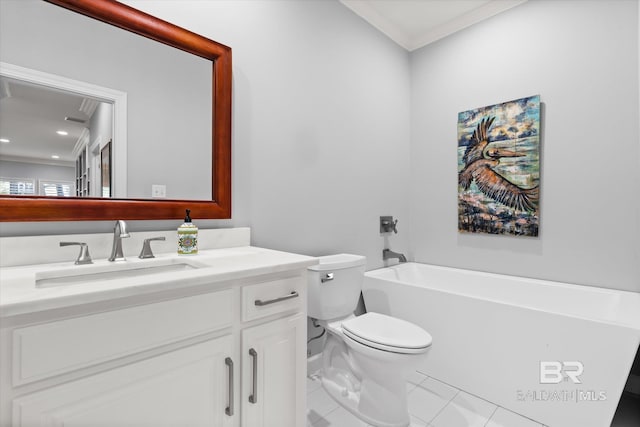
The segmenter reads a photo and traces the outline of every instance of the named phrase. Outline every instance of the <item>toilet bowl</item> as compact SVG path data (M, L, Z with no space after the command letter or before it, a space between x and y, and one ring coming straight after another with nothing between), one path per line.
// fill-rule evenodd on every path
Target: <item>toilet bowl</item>
M328 335L323 349L321 377L323 386L330 396L348 410L367 423L377 427L406 427L410 424L407 404L406 383L409 375L418 366L429 350L432 340L431 336L420 327L404 320L377 313L370 312L357 316L353 315L360 294L366 258L354 255L341 254L320 258L320 264L310 267L309 288L309 316L318 320L318 324L326 328Z

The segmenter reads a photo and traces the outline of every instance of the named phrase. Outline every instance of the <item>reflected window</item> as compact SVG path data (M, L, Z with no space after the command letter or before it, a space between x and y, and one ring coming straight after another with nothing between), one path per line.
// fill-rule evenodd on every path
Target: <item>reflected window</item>
M45 196L62 197L72 197L75 193L75 187L73 182L60 181L44 181L40 181L39 195Z
M0 177L0 194L5 195L35 195L35 179L24 178Z

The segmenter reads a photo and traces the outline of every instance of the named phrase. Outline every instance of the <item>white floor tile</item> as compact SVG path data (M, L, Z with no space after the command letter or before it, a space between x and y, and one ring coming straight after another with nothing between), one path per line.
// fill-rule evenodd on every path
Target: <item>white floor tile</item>
M320 388L307 395L307 421L313 424L318 420L331 412L337 408L340 405L332 399L323 388Z
M454 398L454 397L459 391L458 389L431 377L427 377L420 385L421 387L426 389L446 400L449 401Z
M321 388L322 385L320 377L316 375L311 375L313 376L308 376L306 380L306 386L307 394L309 394L315 391L320 388Z
M367 427L367 424L342 407L337 408L314 422L312 427Z
M409 377L406 385L406 389L407 393L409 393L419 384L428 378L428 377L416 371L414 371Z
M416 385L421 383L423 381L429 377L425 375L424 375L417 371L413 371L410 375L408 379L408 382Z
M483 427L495 411L497 406L491 403L462 391L461 390L452 400L431 422L432 427Z
M409 408L411 419L410 427L545 427L540 424L479 398L434 379L416 372L412 374L407 385ZM307 380L308 406L306 427L368 427L365 423L345 409L332 399L321 386L321 381L316 376L309 376ZM627 427L626 423L621 423L619 427Z
M542 427L541 424L536 422L517 414L500 407L498 407L494 414L491 417L489 421L485 427Z
M408 427L427 427L427 423L413 416L410 416L410 426Z
M457 390L445 384L430 378L427 379L414 388L408 395L408 404L410 414L416 418L427 423L429 422L444 408L457 392Z

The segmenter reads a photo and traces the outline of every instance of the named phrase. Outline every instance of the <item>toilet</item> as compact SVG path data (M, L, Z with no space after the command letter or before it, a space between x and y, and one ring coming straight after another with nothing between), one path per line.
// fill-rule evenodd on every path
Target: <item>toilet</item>
M370 312L357 316L353 314L358 302L364 278L366 258L358 255L339 254L319 257L319 264L309 267L308 315L327 331L327 338L323 348L321 373L322 386L332 398L363 421L377 427L407 427L410 423L407 402L406 382L409 374L415 370L427 353L432 343L432 337L420 327L404 320L378 313Z

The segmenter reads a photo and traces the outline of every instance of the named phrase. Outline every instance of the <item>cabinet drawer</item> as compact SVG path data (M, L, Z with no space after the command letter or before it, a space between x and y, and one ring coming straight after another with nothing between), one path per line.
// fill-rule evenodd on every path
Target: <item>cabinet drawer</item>
M301 276L294 277L244 286L242 289L242 321L248 321L283 312L302 310L306 302L305 297L305 279Z
M21 385L143 351L191 337L231 326L232 320L232 289L133 307L21 328L13 331L12 377L14 386Z

